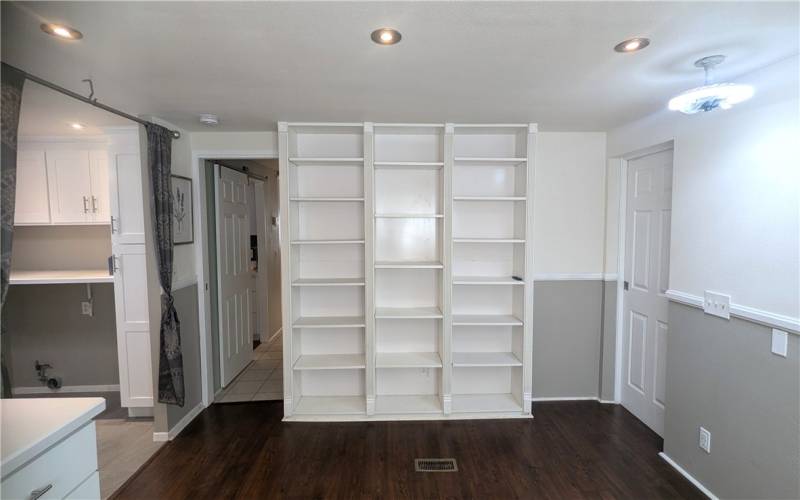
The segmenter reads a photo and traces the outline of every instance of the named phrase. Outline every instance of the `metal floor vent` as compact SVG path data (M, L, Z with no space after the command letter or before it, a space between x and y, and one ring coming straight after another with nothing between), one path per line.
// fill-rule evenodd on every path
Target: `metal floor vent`
M423 459L415 459L415 472L457 472L458 470L456 459L450 458L440 459L434 458L427 458Z

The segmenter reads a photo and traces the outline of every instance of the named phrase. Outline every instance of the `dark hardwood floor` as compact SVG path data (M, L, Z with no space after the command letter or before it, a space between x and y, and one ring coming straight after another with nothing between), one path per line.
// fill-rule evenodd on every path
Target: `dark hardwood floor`
M156 456L115 494L117 499L202 498L406 498L425 499L448 498L500 499L523 498L637 498L704 498L702 494L657 456L662 440L621 407L590 402L535 403L534 419L413 422L328 423L282 423L282 404L278 402L214 405L202 413L180 436L160 449ZM439 473L414 472L414 458L453 458L457 459L459 472Z

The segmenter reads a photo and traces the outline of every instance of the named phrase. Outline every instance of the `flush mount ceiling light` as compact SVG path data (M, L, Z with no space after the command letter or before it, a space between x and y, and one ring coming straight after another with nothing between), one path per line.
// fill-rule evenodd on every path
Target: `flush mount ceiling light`
M617 44L614 48L615 52L626 53L633 52L644 49L646 47L650 44L650 40L648 38L640 37L635 37L623 41Z
M747 100L753 96L755 90L750 85L730 83L713 83L713 69L725 60L725 55L714 55L699 59L693 64L699 68L703 68L705 72L705 85L688 90L671 99L668 105L669 110L679 111L685 114L692 114L711 111L718 108L729 109L734 105Z
M81 125L83 124L76 122L72 122L74 123L70 123L70 127L75 130L82 130L84 129L84 125Z
M64 39L73 40L77 40L83 38L83 34L79 31L65 25L50 23L44 23L40 25L40 29L44 32L52 36Z
M199 118L200 122L205 125L210 126L217 126L219 123L219 119L217 115L211 114L201 114Z
M376 30L371 33L371 37L372 41L378 44L383 45L393 45L397 43L401 40L402 36L397 30L390 28L381 28Z

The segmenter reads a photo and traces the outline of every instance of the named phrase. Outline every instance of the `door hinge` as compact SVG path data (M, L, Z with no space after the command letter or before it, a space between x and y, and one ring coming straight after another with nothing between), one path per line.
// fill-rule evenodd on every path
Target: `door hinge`
M624 281L623 283L623 287L624 291L628 291L629 289L629 283L628 281Z

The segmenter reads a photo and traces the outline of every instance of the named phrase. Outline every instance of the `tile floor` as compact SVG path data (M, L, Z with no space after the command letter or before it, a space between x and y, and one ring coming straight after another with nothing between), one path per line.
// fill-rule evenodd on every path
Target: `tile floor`
M246 369L216 398L215 403L227 403L251 401L283 400L282 335L279 335L269 343L261 344L254 350L254 359Z

